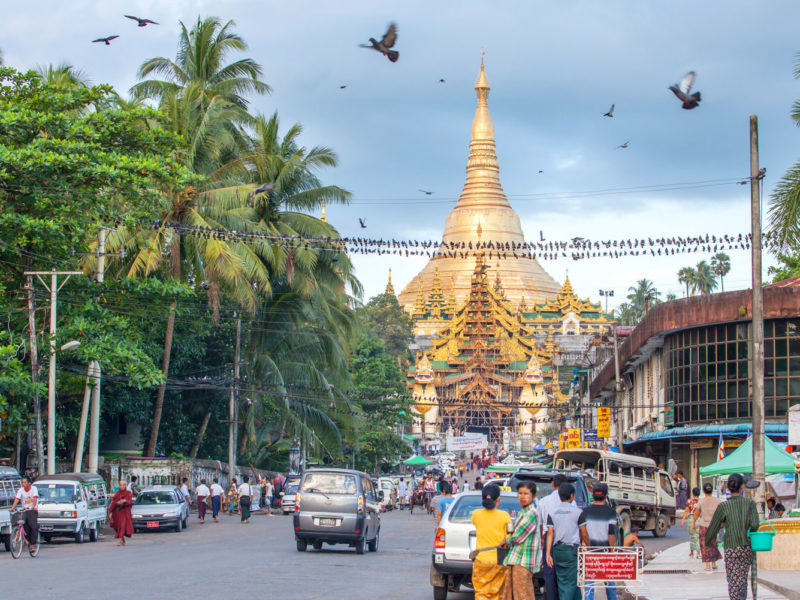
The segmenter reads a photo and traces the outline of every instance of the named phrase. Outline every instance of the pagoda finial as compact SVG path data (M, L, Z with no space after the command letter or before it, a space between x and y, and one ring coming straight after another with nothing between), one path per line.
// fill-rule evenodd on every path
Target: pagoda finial
M325 202L323 200L322 204L321 221L327 223L326 210Z
M415 301L414 309L412 315L425 315L426 309L422 280L420 278L419 282L417 294Z
M494 141L494 128L488 106L488 97L490 89L489 83L486 77L484 66L484 55L482 51L480 72L475 87L478 103L472 126L472 137L473 141L479 139Z
M388 272L388 280L387 285L385 289L385 294L388 294L395 295L395 291L393 287L391 275L392 271L391 267L389 267Z

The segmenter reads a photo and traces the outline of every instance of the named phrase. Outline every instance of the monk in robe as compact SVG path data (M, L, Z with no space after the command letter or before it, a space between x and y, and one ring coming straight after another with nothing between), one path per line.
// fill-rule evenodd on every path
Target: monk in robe
M127 488L127 483L121 480L119 484L119 489L113 497L109 507L109 516L110 524L115 531L115 537L119 539L117 546L125 546L125 537L131 537L133 532L131 512L131 508L133 501L131 492Z

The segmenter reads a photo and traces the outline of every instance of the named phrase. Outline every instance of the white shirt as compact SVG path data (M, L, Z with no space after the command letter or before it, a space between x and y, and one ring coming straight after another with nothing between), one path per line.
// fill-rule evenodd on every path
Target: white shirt
M250 484L246 483L244 483L239 486L238 491L239 495L242 496L246 496L250 497L252 495L251 492L251 488Z
M196 489L196 493L197 497L206 497L210 495L210 491L208 487L204 484L200 484Z
M38 492L36 486L32 485L28 491L21 487L16 494L16 498L20 500L20 502L25 510L37 510Z
M468 482L464 482L463 487L463 491L469 491L470 487Z
M406 496L408 491L406 484L404 481L400 481L397 487L398 491L399 496Z
M186 484L182 484L180 488L180 490L187 502L190 501L190 493L187 485Z
M556 488L551 493L540 500L538 504L539 520L540 524L544 527L546 533L547 523L547 519L550 513L562 503ZM576 502L573 500L572 505L577 506Z
M210 490L212 497L216 497L220 496L224 493L224 489L218 484L216 483L212 483Z

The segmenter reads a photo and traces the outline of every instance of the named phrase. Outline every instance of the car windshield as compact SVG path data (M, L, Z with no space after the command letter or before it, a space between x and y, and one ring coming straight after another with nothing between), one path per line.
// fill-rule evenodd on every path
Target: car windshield
M323 472L319 473L307 473L301 487L302 492L330 494L357 494L357 488L356 480L353 475L342 473Z
M145 492L141 492L137 497L134 504L139 505L155 505L174 504L176 503L174 495L168 491L149 491Z
M551 493L553 476L552 474L539 474L527 472L518 472L507 482L513 490L520 481L532 481L536 484L538 489L537 498L543 498ZM584 485L581 485L577 478L567 476L566 481L574 485L575 489L575 501L578 506L582 507L587 505L588 501Z
M299 486L298 484L295 484L291 485L287 488L285 493L288 494L296 494Z
M449 514L449 520L454 523L463 523L470 522L472 514L476 509L481 508L482 497L478 495L470 495L457 498L451 508ZM502 495L498 509L509 513L513 520L521 509L517 496L512 496Z
M39 496L39 503L73 503L79 499L78 493L74 485L68 484L39 484L37 488Z

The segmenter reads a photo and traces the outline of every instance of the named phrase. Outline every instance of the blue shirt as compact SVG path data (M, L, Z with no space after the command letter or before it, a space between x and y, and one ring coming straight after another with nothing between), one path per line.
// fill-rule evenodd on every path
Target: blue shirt
M437 508L442 514L443 517L448 508L453 502L455 498L452 496L447 496L442 498L438 501Z

